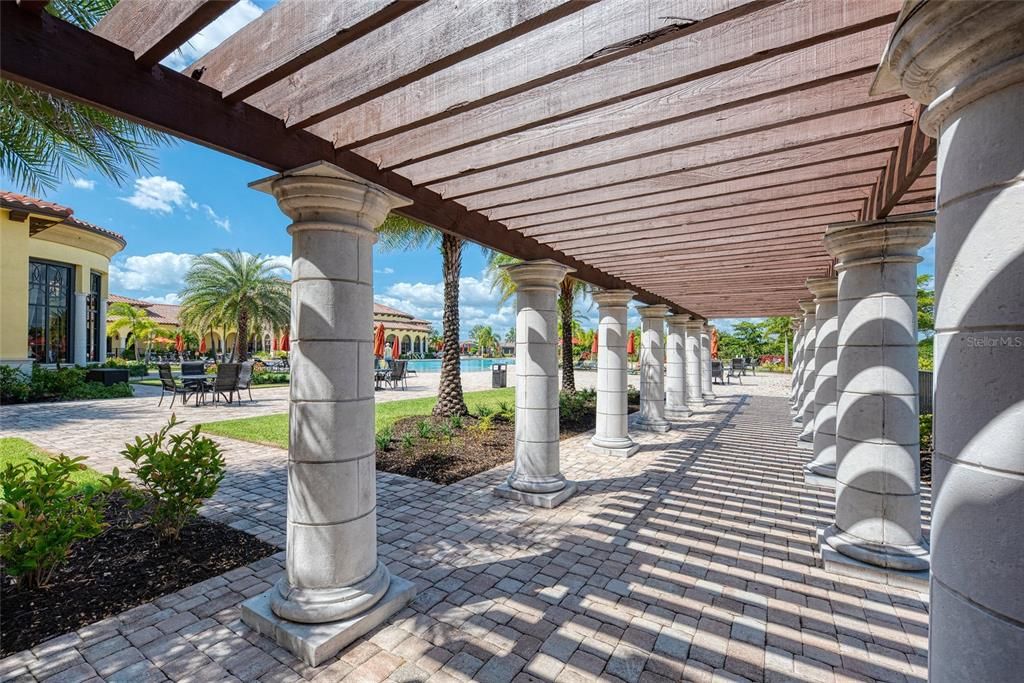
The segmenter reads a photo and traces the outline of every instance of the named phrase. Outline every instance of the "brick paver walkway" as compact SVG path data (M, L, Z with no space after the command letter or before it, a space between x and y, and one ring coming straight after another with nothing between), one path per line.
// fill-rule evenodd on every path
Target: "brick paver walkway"
M810 454L792 447L798 431L789 424L787 376L760 376L720 390L718 401L665 435L639 434L642 450L627 462L586 453L584 435L563 442L563 470L580 484L581 493L556 510L538 510L493 497L491 487L509 473L506 465L447 487L389 474L378 474L379 551L391 570L416 582L420 593L396 618L321 667L311 669L240 622L238 603L270 586L282 572L283 552L0 661L0 680L353 681L785 681L924 680L927 637L926 594L829 575L814 565L814 532L832 516L832 492L805 486L800 471ZM278 543L284 542L285 452L223 439L229 454L229 477L205 513Z

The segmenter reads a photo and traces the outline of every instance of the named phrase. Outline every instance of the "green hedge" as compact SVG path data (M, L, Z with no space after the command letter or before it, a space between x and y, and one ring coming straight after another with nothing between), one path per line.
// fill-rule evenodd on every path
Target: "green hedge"
M89 382L85 380L86 372L84 368L71 367L52 370L37 366L33 368L30 376L16 369L0 365L0 404L74 400L120 398L130 397L134 394L127 382L106 386L100 382Z

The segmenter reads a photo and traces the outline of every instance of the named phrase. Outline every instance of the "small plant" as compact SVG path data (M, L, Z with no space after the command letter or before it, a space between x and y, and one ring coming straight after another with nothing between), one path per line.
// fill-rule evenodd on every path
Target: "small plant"
M417 422L416 429L419 437L423 439L428 439L432 438L433 434L432 426L428 420L421 420Z
M640 393L639 389L631 386L627 388L627 403L630 404L635 405L640 403Z
M391 427L384 427L377 431L375 437L376 448L382 451L386 451L390 449L390 445L393 437L393 432Z
M920 450L923 452L929 452L933 451L933 415L929 413L920 414Z
M463 425L463 421L461 415L453 415L448 419L448 423L452 430L462 429Z
M450 422L445 422L440 425L439 430L441 435L450 443L454 437L455 434Z
M510 415L513 411L511 404L507 401L498 401L497 410L499 414L505 415Z
M135 438L135 443L128 443L121 454L132 463L131 473L139 479L139 487L128 491L128 496L134 507L147 506L150 524L164 540L177 540L183 527L196 516L203 501L215 494L224 476L225 462L218 445L211 439L199 436L199 424L181 434L169 434L178 423L173 413L168 424L155 434Z
M485 405L482 405L477 408L477 413L478 417L482 418L486 418L492 415L494 412L490 407Z
M473 429L481 433L485 433L493 429L493 422L495 415L489 412L488 414L480 418L474 426Z
M414 445L414 441L413 436L409 434L405 434L402 438L402 445L403 449L407 450L411 449Z
M73 479L73 474L87 468L81 462L84 457L70 458L62 454L53 458L42 459L31 457L29 463L8 464L0 474L0 525L4 530L0 543L0 556L3 560L5 571L30 588L45 586L56 568L65 561L71 546L76 540L94 537L105 528L104 515L110 491L128 487L126 482L119 477L117 469L98 487L92 485L80 488Z

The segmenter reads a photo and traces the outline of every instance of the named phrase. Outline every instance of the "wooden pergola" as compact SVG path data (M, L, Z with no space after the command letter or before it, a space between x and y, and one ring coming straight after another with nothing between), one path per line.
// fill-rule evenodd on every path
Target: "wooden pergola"
M901 94L871 94L873 77L900 8L900 0L649 0L462 0L370 0L316 3L282 0L180 74L158 63L233 4L232 0L123 0L89 33L43 13L44 2L2 2L1 76L95 106L278 171L325 160L412 200L399 213L523 259L554 259L575 268L577 277L599 287L634 290L639 300L707 318L795 314L797 300L809 296L804 281L832 266L821 239L830 223L930 210L935 204L934 142L918 131L919 106Z

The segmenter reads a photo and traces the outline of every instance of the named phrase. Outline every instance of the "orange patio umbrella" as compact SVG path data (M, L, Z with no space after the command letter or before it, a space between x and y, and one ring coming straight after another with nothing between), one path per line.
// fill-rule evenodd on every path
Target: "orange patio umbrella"
M635 352L635 338L633 332L629 332L628 336L627 345L627 355L633 355Z
M398 359L400 355L400 342L398 336L396 335L393 341L392 348L392 356L394 359Z
M598 345L599 343L598 338L598 334L596 331L592 342L591 351L592 354L598 354Z
M383 324L379 324L375 326L374 333L374 338L373 353L376 358L382 358L385 353L385 333Z
M281 350L286 352L290 351L290 344L289 333L286 329L281 338Z
M207 351L207 346L206 337L204 336L201 340L199 351L201 354L205 354Z
M184 342L181 334L177 334L175 340L175 348L178 353L182 353L184 349Z
M273 336L272 341L272 351L276 351L275 352L279 350L278 338Z
M711 329L711 352L712 358L718 359L718 348L719 344L717 328L713 327Z

